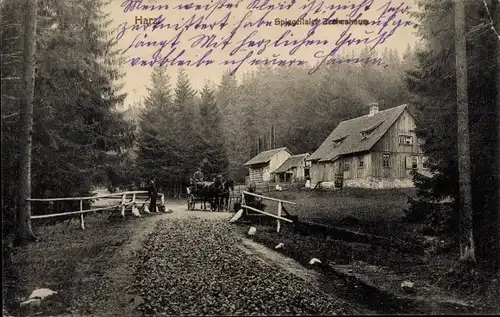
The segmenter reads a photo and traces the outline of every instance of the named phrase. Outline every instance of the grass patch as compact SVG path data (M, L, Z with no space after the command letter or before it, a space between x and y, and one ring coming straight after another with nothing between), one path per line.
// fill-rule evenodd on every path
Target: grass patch
M392 221L400 219L403 215L403 209L406 205L409 197L414 196L415 189L389 189L379 190L350 188L346 188L341 190L333 191L298 190L268 193L269 196L295 202L298 205L286 205L287 210L302 219L307 219L312 221L316 220L326 224L337 224L344 219L348 217L352 217L362 221ZM271 210L277 209L275 202L265 202Z
M97 289L96 281L103 277L108 269L107 260L111 258L117 249L130 240L132 230L141 219L132 218L126 219L109 218L109 213L98 213L85 216L86 229L81 231L77 219L68 225L67 221L48 225L41 225L33 220L34 233L42 240L26 246L15 248L11 254L12 264L8 269L8 274L4 275L4 284L9 285L9 300L5 303L10 312L16 315L30 316L36 314L50 315L54 314L71 313L83 306L83 302L89 300L89 290ZM32 293L36 288L49 288L59 293L43 301L42 306L33 311L20 311L19 303Z
M420 231L422 225L417 223L408 223L403 221L404 209L408 207L408 198L415 195L415 189L393 189L379 190L347 188L339 191L292 190L266 193L265 195L295 202L297 205L285 205L290 214L299 216L299 221L307 221L349 229L357 232L370 234L388 238L394 241L405 241L424 246L426 252L422 254L404 253L391 247L382 247L367 243L357 243L340 241L331 236L314 231L300 230L289 224L284 224L280 233L276 233L274 227L257 226L257 233L252 239L272 249L279 243L284 243L285 247L279 251L306 266L311 258L319 258L323 263L350 264L360 261L387 268L399 275L416 283L417 287L439 286L444 294L465 298L475 303L478 312L493 312L494 306L489 299L500 292L494 286L490 287L487 293L480 294L479 290L468 287L469 294L455 287L445 287L462 279L458 276L449 276L449 271L458 260L455 247L450 247L450 241L445 237L435 237L429 242ZM277 203L265 201L266 206L265 211L277 214ZM239 230L248 231L248 226L244 226ZM498 280L494 284L498 289Z

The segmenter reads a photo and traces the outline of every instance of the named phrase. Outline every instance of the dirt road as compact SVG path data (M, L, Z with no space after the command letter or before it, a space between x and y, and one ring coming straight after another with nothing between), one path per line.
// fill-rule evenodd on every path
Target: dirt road
M80 305L72 311L72 316L111 316L132 317L141 314L158 316L169 315L221 315L316 314L344 314L356 312L346 303L322 292L316 287L313 274L296 263L288 263L271 252L266 252L235 233L228 220L232 217L231 213L187 211L184 203L170 202L166 206L174 212L158 214L140 220L134 228L129 242L107 262L108 271L94 284L95 289L79 298Z

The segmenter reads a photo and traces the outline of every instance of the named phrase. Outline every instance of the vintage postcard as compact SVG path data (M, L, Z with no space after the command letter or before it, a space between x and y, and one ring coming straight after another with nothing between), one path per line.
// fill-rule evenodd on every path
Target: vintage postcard
M3 316L235 316L419 314L500 314L500 38L500 0L0 0L1 17L2 195Z

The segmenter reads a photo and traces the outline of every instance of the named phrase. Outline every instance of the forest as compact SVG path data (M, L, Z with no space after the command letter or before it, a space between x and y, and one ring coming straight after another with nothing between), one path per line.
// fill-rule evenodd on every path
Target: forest
M275 147L287 146L293 153L313 152L340 121L366 114L369 102L378 102L381 110L409 103L419 120L418 132L425 141L425 149L436 176L427 179L415 177L420 195L426 199L451 196L459 202L458 179L456 74L452 0L421 0L419 36L423 41L401 54L392 50L362 51L361 56L379 56L390 66L386 68L368 64L346 64L329 65L308 76L309 67L257 68L238 81L227 72L218 83L208 83L199 91L194 90L184 70L173 79L167 68L152 71L147 95L139 104L123 105L125 95L119 81L124 77L120 67L122 61L108 27L112 17L104 13L105 0L39 0L37 37L32 164L32 198L86 196L97 186L105 186L113 190L117 188L140 188L149 178L155 178L161 191L175 197L198 166L208 178L220 173L242 183L247 172L242 164L261 150L270 148L269 131L274 128L276 137ZM498 237L498 174L497 128L500 93L500 40L499 36L500 6L499 1L468 1L466 9L468 93L473 208L475 222L478 258L486 261L487 269L498 270L498 261L492 261L488 254L499 254ZM5 0L1 2L2 106L2 210L4 237L14 236L17 210L19 203L17 192L19 181L19 108L22 91L19 79L22 72L22 13L17 0ZM124 105L131 108L123 112Z

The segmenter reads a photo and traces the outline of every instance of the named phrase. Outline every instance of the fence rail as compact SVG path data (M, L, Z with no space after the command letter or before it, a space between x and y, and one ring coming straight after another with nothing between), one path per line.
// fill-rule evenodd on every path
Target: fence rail
M51 218L72 215L80 215L80 226L83 231L85 229L84 214L91 212L108 210L111 209L116 209L121 207L121 216L125 218L125 211L127 206L132 206L131 210L133 215L137 217L141 217L138 206L138 195L148 194L148 191L126 191L128 192L113 193L102 195L82 197L45 198L30 198L26 201L33 202L43 202L66 201L80 201L80 210L68 212L40 215L34 215L29 218L32 219L38 219ZM83 200L108 199L121 198L119 204L83 210ZM149 200L149 196L145 199L139 199L143 201L143 205L145 213L150 213L145 203ZM160 206L165 207L165 198L163 194L159 194L160 201ZM131 195L131 201L127 202L127 195ZM153 212L158 212L158 210L154 210Z
M277 232L280 232L281 226L281 220L288 222L293 223L293 220L281 216L283 211L288 214L284 208L284 204L291 204L296 205L296 203L276 198L266 196L246 191L241 191L241 203L242 203L241 207L272 217L276 218L277 224ZM278 206L277 215L269 213L264 211L247 205L245 201L245 195L249 195L263 199L274 201L278 202Z

